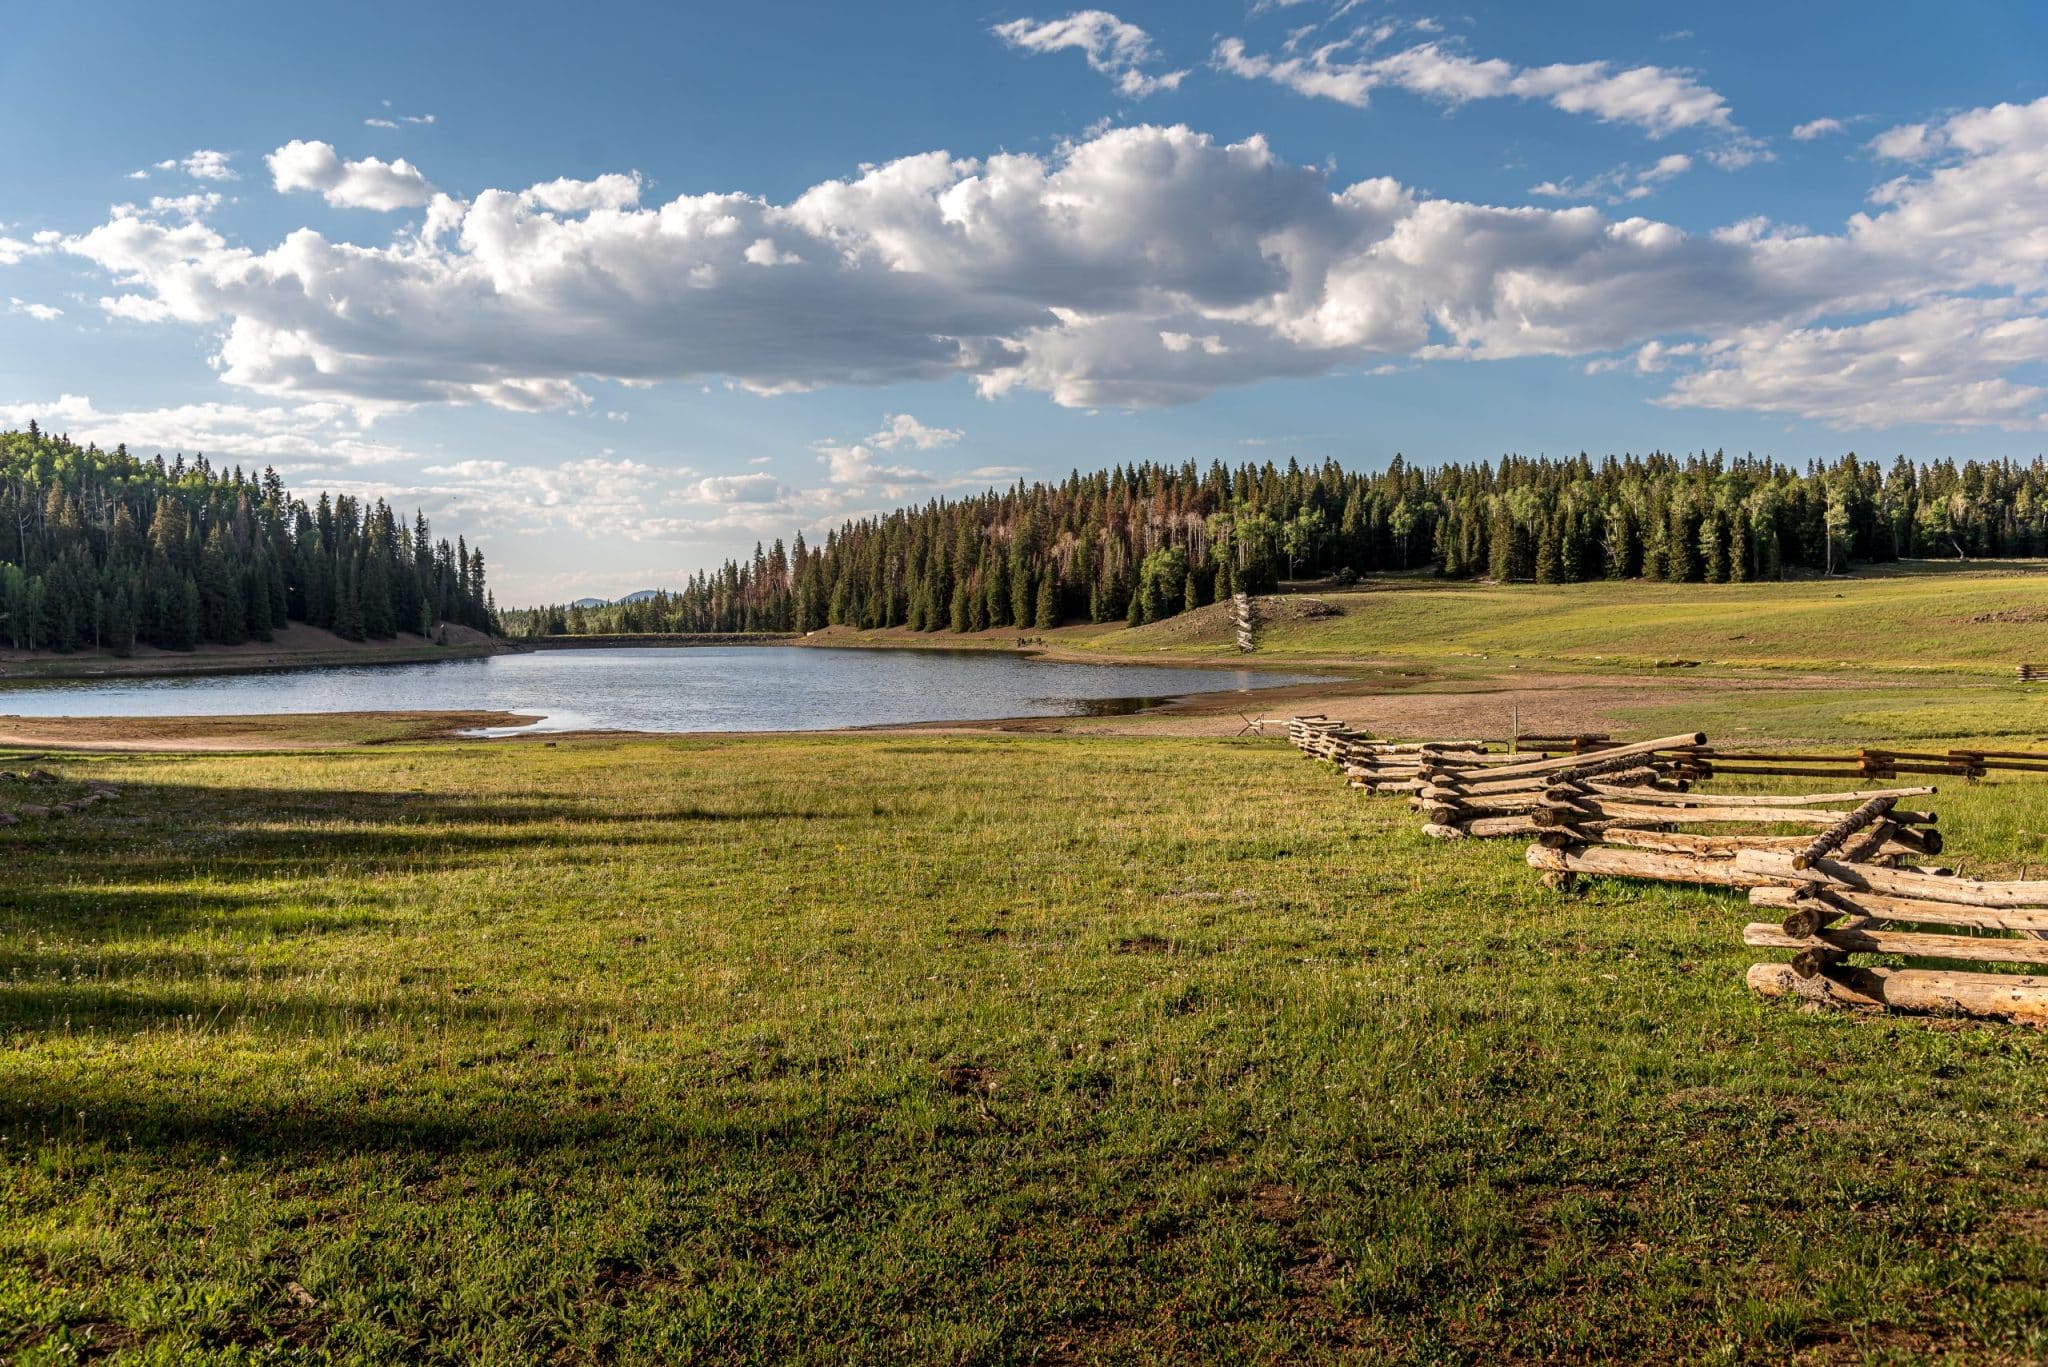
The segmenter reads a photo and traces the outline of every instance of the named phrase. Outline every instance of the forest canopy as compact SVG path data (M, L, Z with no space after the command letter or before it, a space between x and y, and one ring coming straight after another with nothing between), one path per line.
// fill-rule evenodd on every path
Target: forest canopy
M1340 465L1132 465L849 521L812 546L800 535L691 578L681 589L598 606L548 606L502 614L510 634L791 632L836 625L928 631L1043 628L1074 620L1148 622L1243 591L1271 591L1282 578L1417 571L1449 577L1562 583L1609 578L1711 583L1771 579L1912 557L2038 556L2048 552L2048 467L2041 462L1865 462L1854 455L1797 470L1767 459L1715 455L1503 460L1422 468L1398 458L1379 472L1348 471Z
M273 469L254 476L216 469L203 457L141 460L120 446L109 452L44 434L32 423L26 431L0 433L0 642L18 649L129 651L138 643L176 650L270 639L274 631L298 620L354 640L383 639L448 621L483 630L497 629L480 549L431 539L426 518L401 519L387 504L322 493L312 506L288 493Z

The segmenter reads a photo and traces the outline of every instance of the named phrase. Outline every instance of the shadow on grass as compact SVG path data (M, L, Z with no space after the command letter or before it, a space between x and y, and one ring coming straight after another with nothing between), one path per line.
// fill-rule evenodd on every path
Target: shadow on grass
M686 844L688 828L860 819L871 815L863 805L840 811L814 803L720 808L698 805L610 809L594 798L473 799L461 795L345 789L305 793L271 789L133 782L121 785L119 801L61 820L30 822L0 831L0 859L11 866L0 886L0 928L174 932L198 921L217 922L223 912L258 909L313 865L369 875L465 867L553 839L552 863L577 863L578 847Z

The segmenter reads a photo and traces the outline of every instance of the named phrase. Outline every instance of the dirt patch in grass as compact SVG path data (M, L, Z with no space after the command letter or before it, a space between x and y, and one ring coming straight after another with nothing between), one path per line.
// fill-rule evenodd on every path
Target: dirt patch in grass
M1249 1202L1252 1213L1259 1219L1278 1224L1289 1224L1295 1219L1299 1206L1298 1196L1289 1186L1275 1183L1260 1183L1250 1191Z
M370 712L203 717L23 717L0 714L0 745L44 747L86 751L147 751L162 750L222 752L316 749L448 738L473 730L527 726L538 718L504 711L432 711L428 712Z
M2022 625L2048 622L2048 607L2019 607L1972 615L1961 620L1974 624L1986 624L1990 623Z
M999 1078L995 1070L976 1064L948 1065L940 1070L939 1081L944 1090L955 1095L990 1095L998 1088Z
M1116 946L1117 952L1129 954L1168 954L1172 952L1172 946L1170 942L1160 937L1147 934L1120 940Z

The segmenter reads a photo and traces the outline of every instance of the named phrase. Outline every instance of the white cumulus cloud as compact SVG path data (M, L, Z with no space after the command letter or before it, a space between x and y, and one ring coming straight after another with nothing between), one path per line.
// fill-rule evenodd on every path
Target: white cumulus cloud
M698 482L695 492L697 501L715 504L763 504L780 502L786 493L778 479L766 473L706 477Z
M210 149L199 149L182 158L171 158L155 163L152 169L160 171L181 171L192 178L210 181L227 181L239 179L239 175L232 167L232 154ZM131 173L130 178L146 178L146 172Z
M1930 349L1928 365L1965 385L1999 377L2048 283L2048 100L1967 111L1928 129L1942 154L1886 183L1833 232L1743 220L1706 234L1588 204L1547 207L1435 199L1386 177L1339 184L1324 169L1287 162L1257 137L1227 144L1184 127L1119 127L1042 155L918 153L815 185L784 203L734 191L685 194L655 205L591 194L587 211L549 209L532 191L484 190L470 202L436 196L421 230L362 245L301 227L268 247L231 242L207 223L125 214L55 244L105 276L109 314L218 332L217 369L227 384L294 402L333 401L367 414L431 402L478 402L516 409L587 405L585 382L727 381L763 393L968 376L986 396L1031 390L1080 409L1191 402L1226 387L1355 367L1548 355L1595 361L1658 342L1674 396L1701 403L1751 392L1759 408L1801 402L1753 383L1772 358L1887 344L1921 326L1980 338ZM892 451L928 448L942 430L893 414L879 433L815 449L834 487L914 487L930 473L893 463ZM1882 413L1964 422L1927 384L1892 384ZM1615 198L1686 173L1688 154L1673 153L1613 181ZM1995 422L2026 412L2010 393L1977 388ZM1833 422L1854 407L1819 391L1804 411ZM1937 307L1967 297L1998 302L2004 314Z
M332 145L319 141L293 140L265 157L278 192L316 191L331 205L385 211L427 205L434 190L419 170L401 157L388 163L374 156L350 162L341 158Z
M869 444L884 450L892 450L902 447L925 450L954 445L960 441L964 434L961 430L926 426L911 414L898 413L886 416L883 428L866 439Z

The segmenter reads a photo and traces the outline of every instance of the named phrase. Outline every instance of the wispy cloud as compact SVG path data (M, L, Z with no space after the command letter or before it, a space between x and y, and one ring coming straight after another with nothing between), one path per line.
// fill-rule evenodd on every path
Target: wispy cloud
M1119 93L1132 98L1142 98L1153 93L1177 88L1188 73L1185 69L1152 74L1144 69L1158 62L1158 53L1146 31L1104 10L1086 10L1053 20L1020 19L996 25L990 30L1007 45L1034 53L1080 50L1090 68L1112 78Z
M1646 166L1623 166L1584 180L1543 181L1531 187L1529 193L1546 198L1575 199L1601 199L1613 204L1647 199L1663 184L1691 170L1694 164L1693 158L1680 152L1664 156Z
M1813 141L1823 137L1842 134L1847 131L1847 125L1842 119L1831 117L1820 117L1797 125L1791 129L1791 137L1796 141Z
M1606 60L1521 68L1502 59L1475 59L1439 42L1427 42L1380 55L1373 52L1397 30L1385 26L1299 55L1279 57L1251 52L1242 39L1227 37L1218 42L1212 58L1218 69L1243 78L1270 81L1303 95L1363 108L1377 89L1395 88L1452 106L1499 97L1542 101L1565 112L1586 114L1605 122L1633 124L1655 139L1683 129L1736 131L1726 99L1686 71L1649 65L1620 69Z

